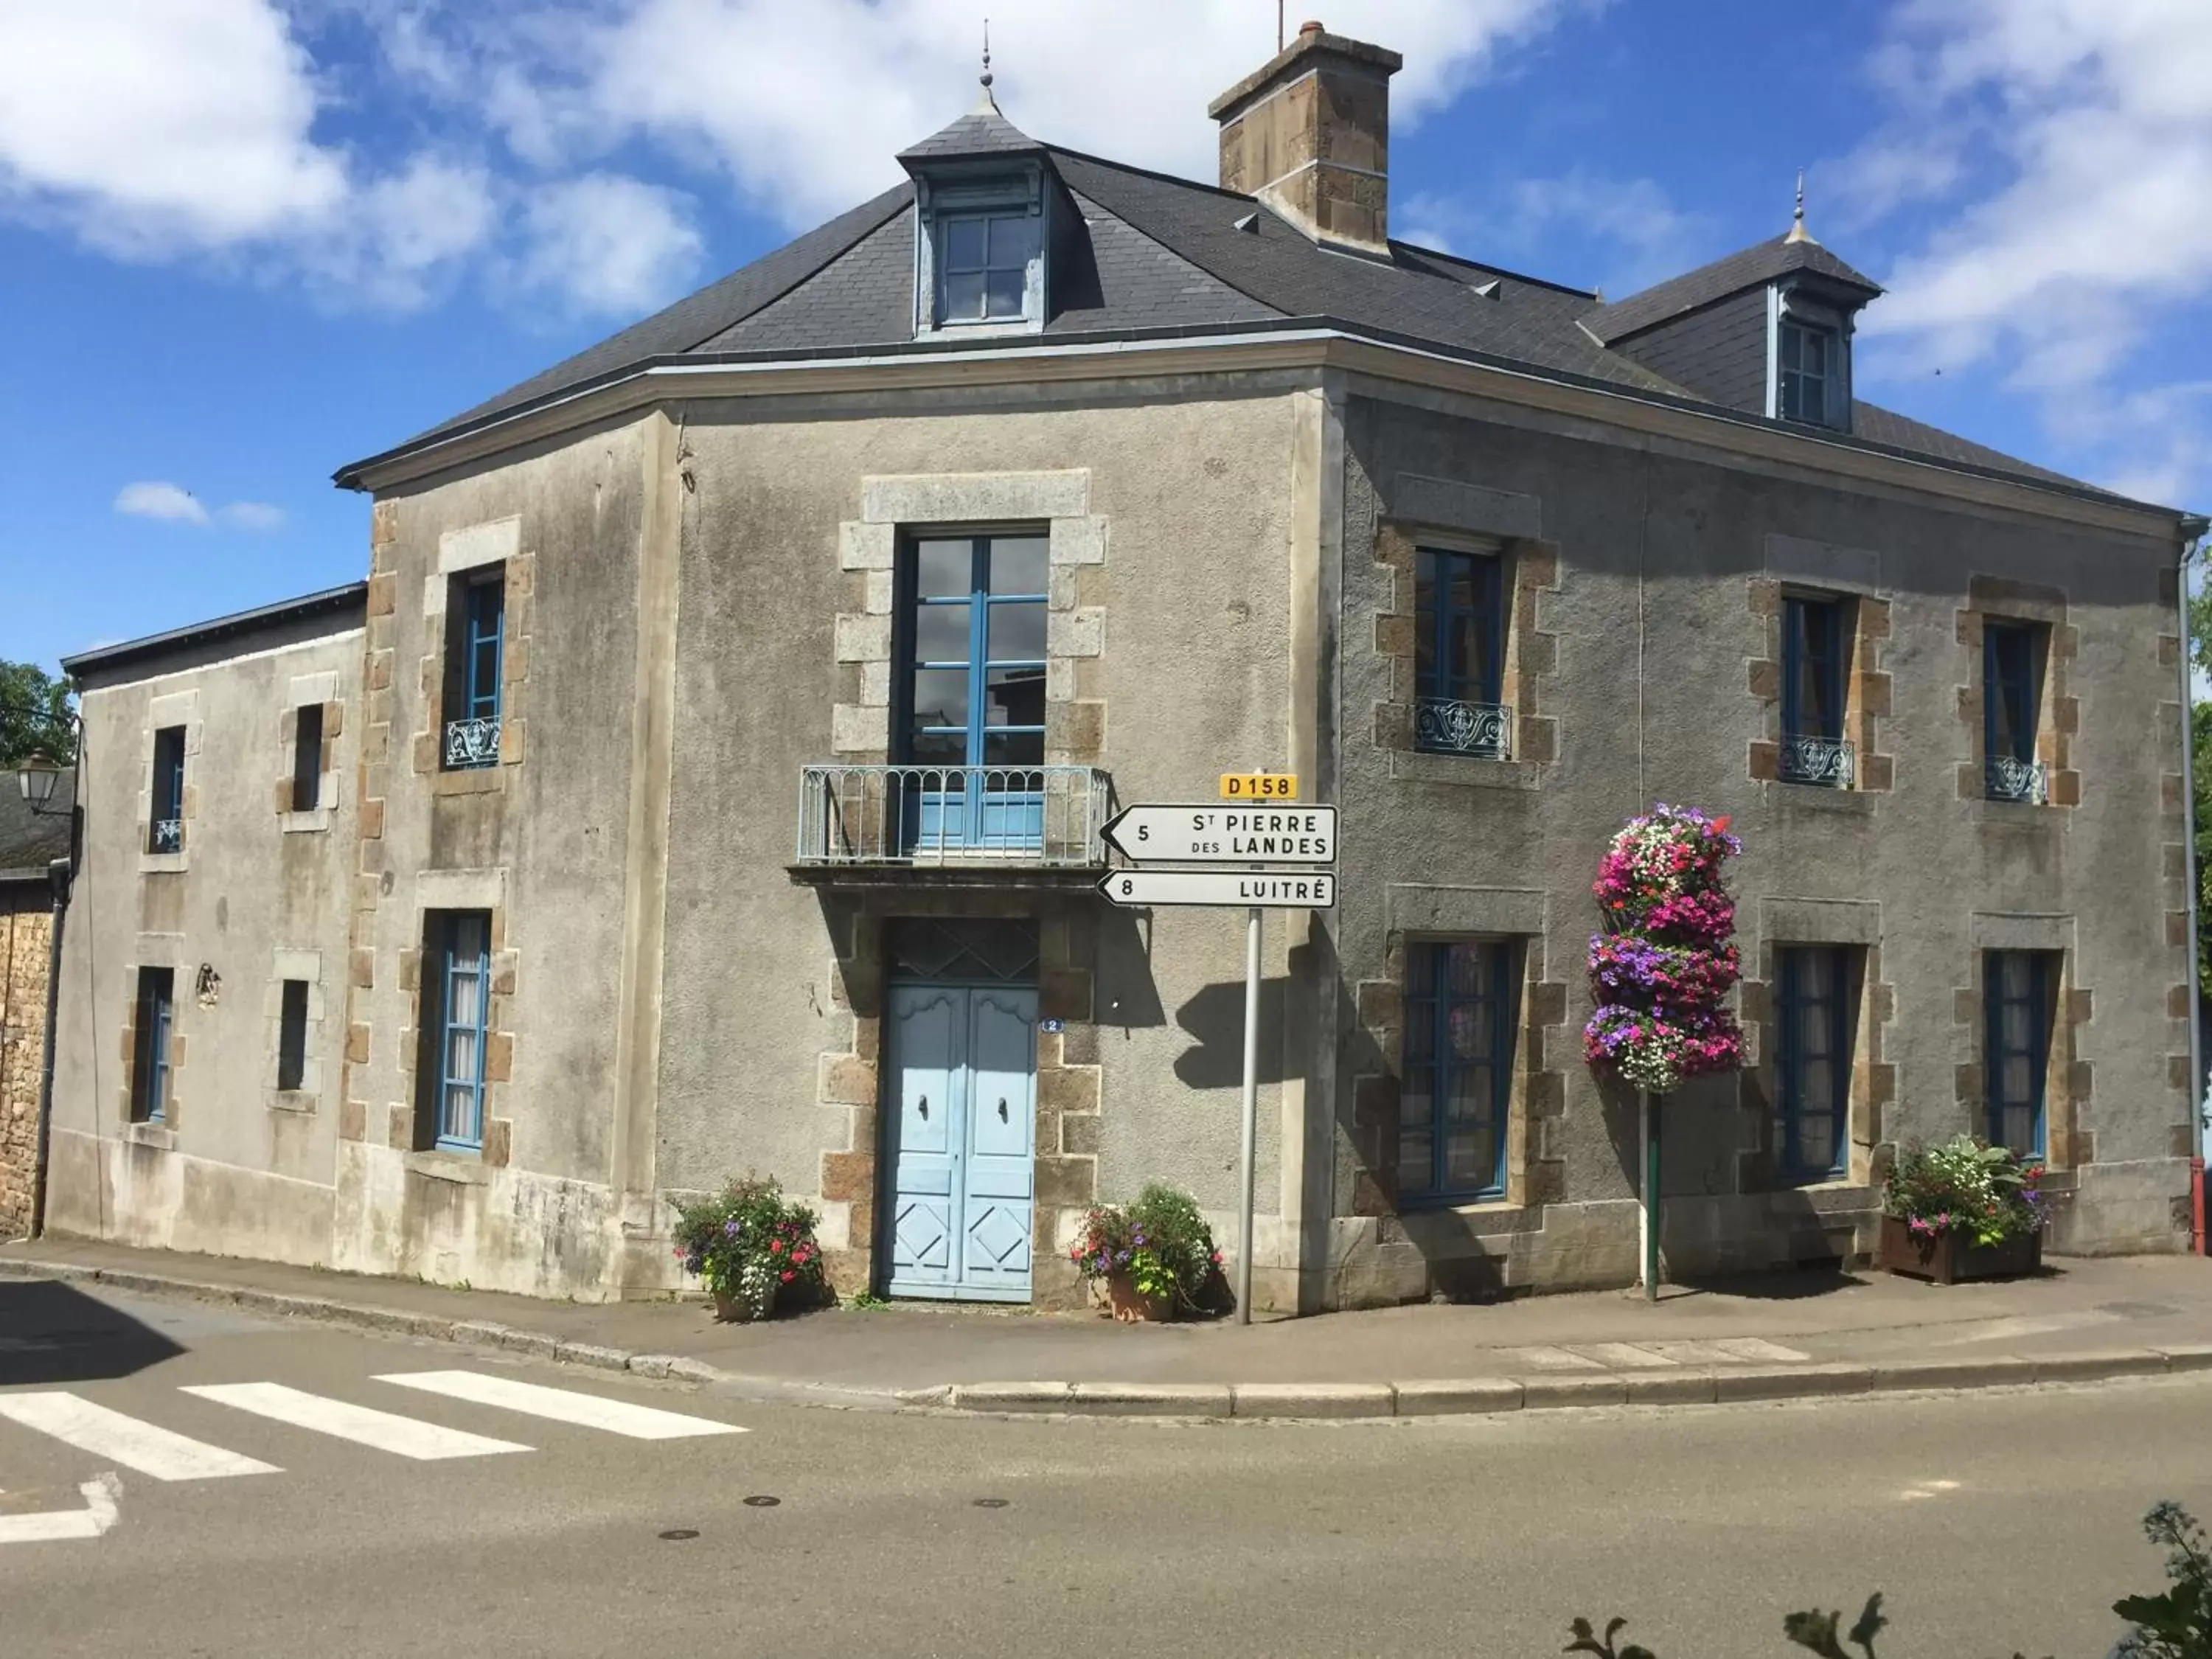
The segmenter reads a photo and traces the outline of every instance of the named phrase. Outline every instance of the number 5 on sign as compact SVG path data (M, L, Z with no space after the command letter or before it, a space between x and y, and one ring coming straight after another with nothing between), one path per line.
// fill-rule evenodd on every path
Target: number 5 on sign
M1297 793L1297 780L1294 774L1224 774L1219 778L1219 798L1231 800L1295 799Z

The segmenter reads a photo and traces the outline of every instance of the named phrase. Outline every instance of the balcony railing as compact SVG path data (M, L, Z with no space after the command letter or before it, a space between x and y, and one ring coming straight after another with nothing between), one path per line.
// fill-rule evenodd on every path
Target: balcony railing
M152 820L149 828L149 850L156 854L173 854L182 851L184 823L181 818Z
M1109 783L1104 772L1082 766L974 767L817 765L803 769L796 859L807 866L1007 866L1093 869L1105 864L1102 832L1109 811Z
M1415 746L1425 750L1500 760L1510 758L1513 708L1508 705L1421 697L1415 705Z
M2002 801L2039 805L2048 804L2048 774L2044 763L2022 761L2008 757L1988 757L1985 763L1985 792L1988 799Z
M1778 772L1782 781L1849 790L1854 784L1855 751L1850 743L1818 737L1787 736L1781 744Z
M498 716L449 720L446 725L444 764L446 769L463 769L496 766L501 757L501 721Z

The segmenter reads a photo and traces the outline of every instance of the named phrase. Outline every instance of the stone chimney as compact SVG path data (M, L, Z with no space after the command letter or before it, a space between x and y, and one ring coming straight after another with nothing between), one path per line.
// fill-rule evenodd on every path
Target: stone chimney
M1328 33L1319 21L1308 21L1285 51L1213 101L1208 111L1220 124L1220 185L1256 197L1316 240L1372 253L1387 253L1389 79L1403 64L1400 53Z

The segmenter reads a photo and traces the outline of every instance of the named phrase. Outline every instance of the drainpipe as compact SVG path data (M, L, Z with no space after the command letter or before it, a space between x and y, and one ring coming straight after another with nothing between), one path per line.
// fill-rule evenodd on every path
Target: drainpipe
M62 975L62 938L73 874L72 860L65 856L51 861L48 869L52 905L41 1078L37 1120L31 1215L31 1237L43 1237L49 1163L52 1103L58 1049L57 1033L60 981Z
M2177 574L2180 685L2183 715L2182 754L2190 1002L2187 1022L2190 1066L2191 1118L2199 1142L2193 1209L2201 1216L2203 1210L2203 1077L2200 1018L2202 993L2199 961L2199 874L2197 865L2194 780L2193 668L2188 579L2191 566L2211 522L2201 516L2184 515L2179 522L2179 546ZM2207 1249L2200 1221L2196 1243L2200 1253Z

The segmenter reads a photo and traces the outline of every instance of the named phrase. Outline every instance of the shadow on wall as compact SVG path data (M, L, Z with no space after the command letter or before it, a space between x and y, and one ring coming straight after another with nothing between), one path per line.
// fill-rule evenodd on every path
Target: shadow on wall
M64 1282L51 1280L0 1281L0 1387L58 1383L126 1376L184 1352L181 1346L128 1314Z

